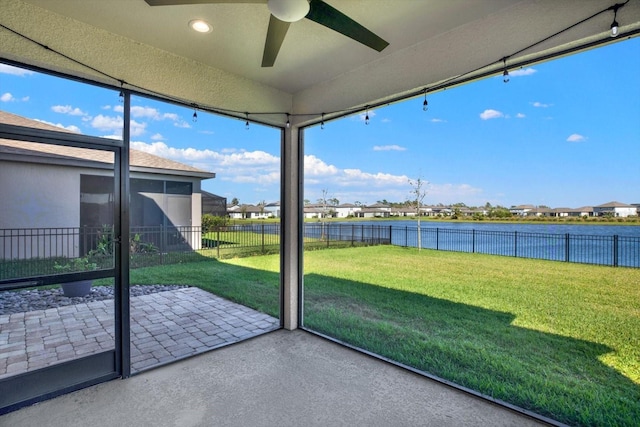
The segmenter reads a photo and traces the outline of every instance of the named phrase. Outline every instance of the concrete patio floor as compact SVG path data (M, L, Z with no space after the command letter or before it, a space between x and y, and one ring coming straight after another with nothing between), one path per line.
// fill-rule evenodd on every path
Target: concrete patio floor
M227 300L197 288L191 287L139 296L131 298L131 351L132 373L206 351L279 328L279 320L265 314ZM114 329L113 300L105 300L12 314L0 315L0 379L23 372L31 371L65 361L114 348Z
M180 426L475 426L533 426L542 424L528 417L300 330L294 331L280 330L175 363L143 372L126 380L115 380L59 397L0 417L0 425L18 427L39 425L56 426Z

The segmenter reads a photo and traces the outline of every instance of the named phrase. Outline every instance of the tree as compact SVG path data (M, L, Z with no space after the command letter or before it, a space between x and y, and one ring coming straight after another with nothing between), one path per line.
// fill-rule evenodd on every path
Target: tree
M231 202L232 207L233 206L235 206L239 205L239 201L238 198L234 197Z
M408 179L409 184L412 188L410 192L411 200L415 207L418 220L417 221L417 232L418 234L417 238L418 250L421 251L421 229L420 224L421 208L424 199L427 193L424 187L429 183L426 181L424 181L420 176L415 180Z

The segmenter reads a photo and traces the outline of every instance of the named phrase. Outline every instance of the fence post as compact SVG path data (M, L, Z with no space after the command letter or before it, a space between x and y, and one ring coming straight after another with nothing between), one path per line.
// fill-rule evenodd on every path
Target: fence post
M439 250L439 228L436 228L436 250Z
M351 240L351 246L354 246L355 232L355 225L353 224L352 223Z
M408 244L408 226L405 226L405 247L406 247L410 246Z
M514 257L518 257L518 250L517 252L518 245L517 247L518 241L518 235L517 231L514 231Z
M218 260L220 257L220 244L221 246L220 237L220 229L218 226L217 231L216 241L217 255Z
M613 238L613 266L616 267L618 266L618 235L614 235Z
M472 253L475 253L475 229L472 229Z
M326 235L327 247L331 246L330 245L330 224L326 224Z
M264 223L265 222L261 223L261 230L262 234L261 239L261 245L262 253L264 253L265 247L265 242L264 244L265 238Z
M570 243L570 235L571 234L567 233L565 235L565 261L568 262L569 262L570 258L570 251L569 247Z

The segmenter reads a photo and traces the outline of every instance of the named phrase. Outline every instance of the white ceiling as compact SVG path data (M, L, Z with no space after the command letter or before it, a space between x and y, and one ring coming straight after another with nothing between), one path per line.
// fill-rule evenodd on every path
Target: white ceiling
M0 28L0 57L114 85L121 79L136 89L140 88L210 108L252 113L251 119L281 125L287 119L284 114L258 115L254 113L292 113L292 122L302 124L318 120L320 113L341 112L381 103L429 88L460 75L471 78L490 72L501 72L501 58L511 56L506 64L520 64L600 41L611 41L608 32L614 14L610 11L517 55L512 54L616 3L605 0L325 0L330 4L389 42L389 47L380 53L307 19L292 23L273 68L261 68L262 53L270 15L266 3L225 3L151 7L143 0L1 0L0 24L8 28ZM631 0L616 15L623 33L636 34L640 31L640 0ZM195 33L187 25L194 18L204 19L214 27L208 34ZM44 49L19 35L30 38L95 69L89 69ZM116 78L107 78L96 70Z

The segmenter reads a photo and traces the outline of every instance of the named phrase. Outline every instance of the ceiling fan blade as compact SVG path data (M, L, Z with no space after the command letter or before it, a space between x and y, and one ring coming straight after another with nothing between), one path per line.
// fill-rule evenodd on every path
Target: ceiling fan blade
M321 0L310 0L310 10L306 18L320 24L355 40L379 52L386 48L390 44L366 28L331 6Z
M267 0L145 0L145 2L151 6L158 6L179 5L202 4L230 3L266 3Z
M262 67L272 67L274 64L290 24L289 22L282 21L271 15L265 44L262 62Z

